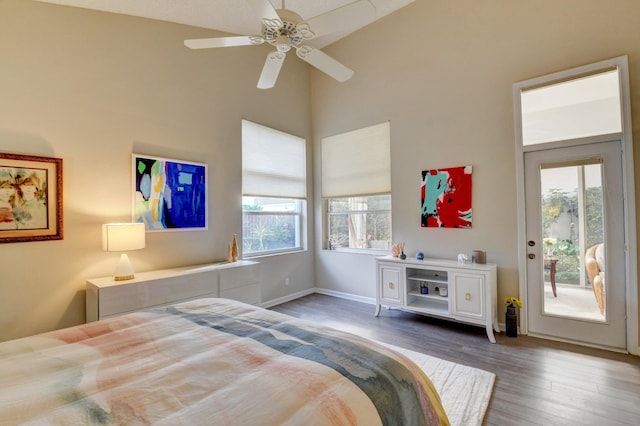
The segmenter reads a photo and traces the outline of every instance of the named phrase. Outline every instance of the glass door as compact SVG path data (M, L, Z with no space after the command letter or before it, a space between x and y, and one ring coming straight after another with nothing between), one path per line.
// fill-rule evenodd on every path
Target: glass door
M527 224L527 269L530 333L616 348L626 348L624 242L621 153L618 141L529 152L525 154L525 189Z
M540 170L542 231L545 291L543 301L543 312L548 314L605 322L603 281L604 273L604 234L602 208L602 164L600 159L588 159L569 163L551 164L543 164ZM563 304L558 297L558 293L571 295ZM599 263L594 262L596 247L599 254Z

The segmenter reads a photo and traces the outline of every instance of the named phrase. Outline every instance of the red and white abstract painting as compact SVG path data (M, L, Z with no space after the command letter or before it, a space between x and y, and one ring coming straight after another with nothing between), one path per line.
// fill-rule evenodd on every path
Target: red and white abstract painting
M455 167L434 169L422 171L421 194L421 227L458 228L471 228L472 224L472 166Z

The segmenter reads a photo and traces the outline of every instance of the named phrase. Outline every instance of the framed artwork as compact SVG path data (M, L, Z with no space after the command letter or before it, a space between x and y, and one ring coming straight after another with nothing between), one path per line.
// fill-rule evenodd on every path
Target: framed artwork
M472 228L472 166L457 167L434 169L422 171L421 194L421 227L458 228Z
M144 222L148 231L172 230L207 230L207 164L197 163L138 154L133 154L132 158L133 172L133 222Z
M0 243L24 242L63 239L62 182L62 159L56 158L0 153Z

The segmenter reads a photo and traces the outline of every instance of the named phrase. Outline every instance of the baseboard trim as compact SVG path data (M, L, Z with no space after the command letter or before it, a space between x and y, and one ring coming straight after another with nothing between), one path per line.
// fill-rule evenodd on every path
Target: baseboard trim
M315 293L327 295L370 304L375 304L375 298L370 298L337 291L314 287L314 288L309 289L298 292L279 298L260 303L259 306L265 308L269 308L284 303L309 295Z
M375 298L371 298L337 291L320 288L315 288L313 292L317 293L337 297L341 298L360 302L375 305Z
M260 303L259 306L264 308L268 308L284 303L306 296L315 293L315 288L309 289L294 293L280 298L269 300L270 301Z

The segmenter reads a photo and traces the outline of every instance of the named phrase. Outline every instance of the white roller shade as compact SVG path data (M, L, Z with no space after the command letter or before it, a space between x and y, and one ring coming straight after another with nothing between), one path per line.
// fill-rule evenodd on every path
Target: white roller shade
M326 198L387 193L391 192L390 163L390 122L385 122L380 124L325 138L321 142L322 168L322 196Z
M306 198L306 140L301 138L242 119L242 162L243 166L242 185L243 195L283 198Z

